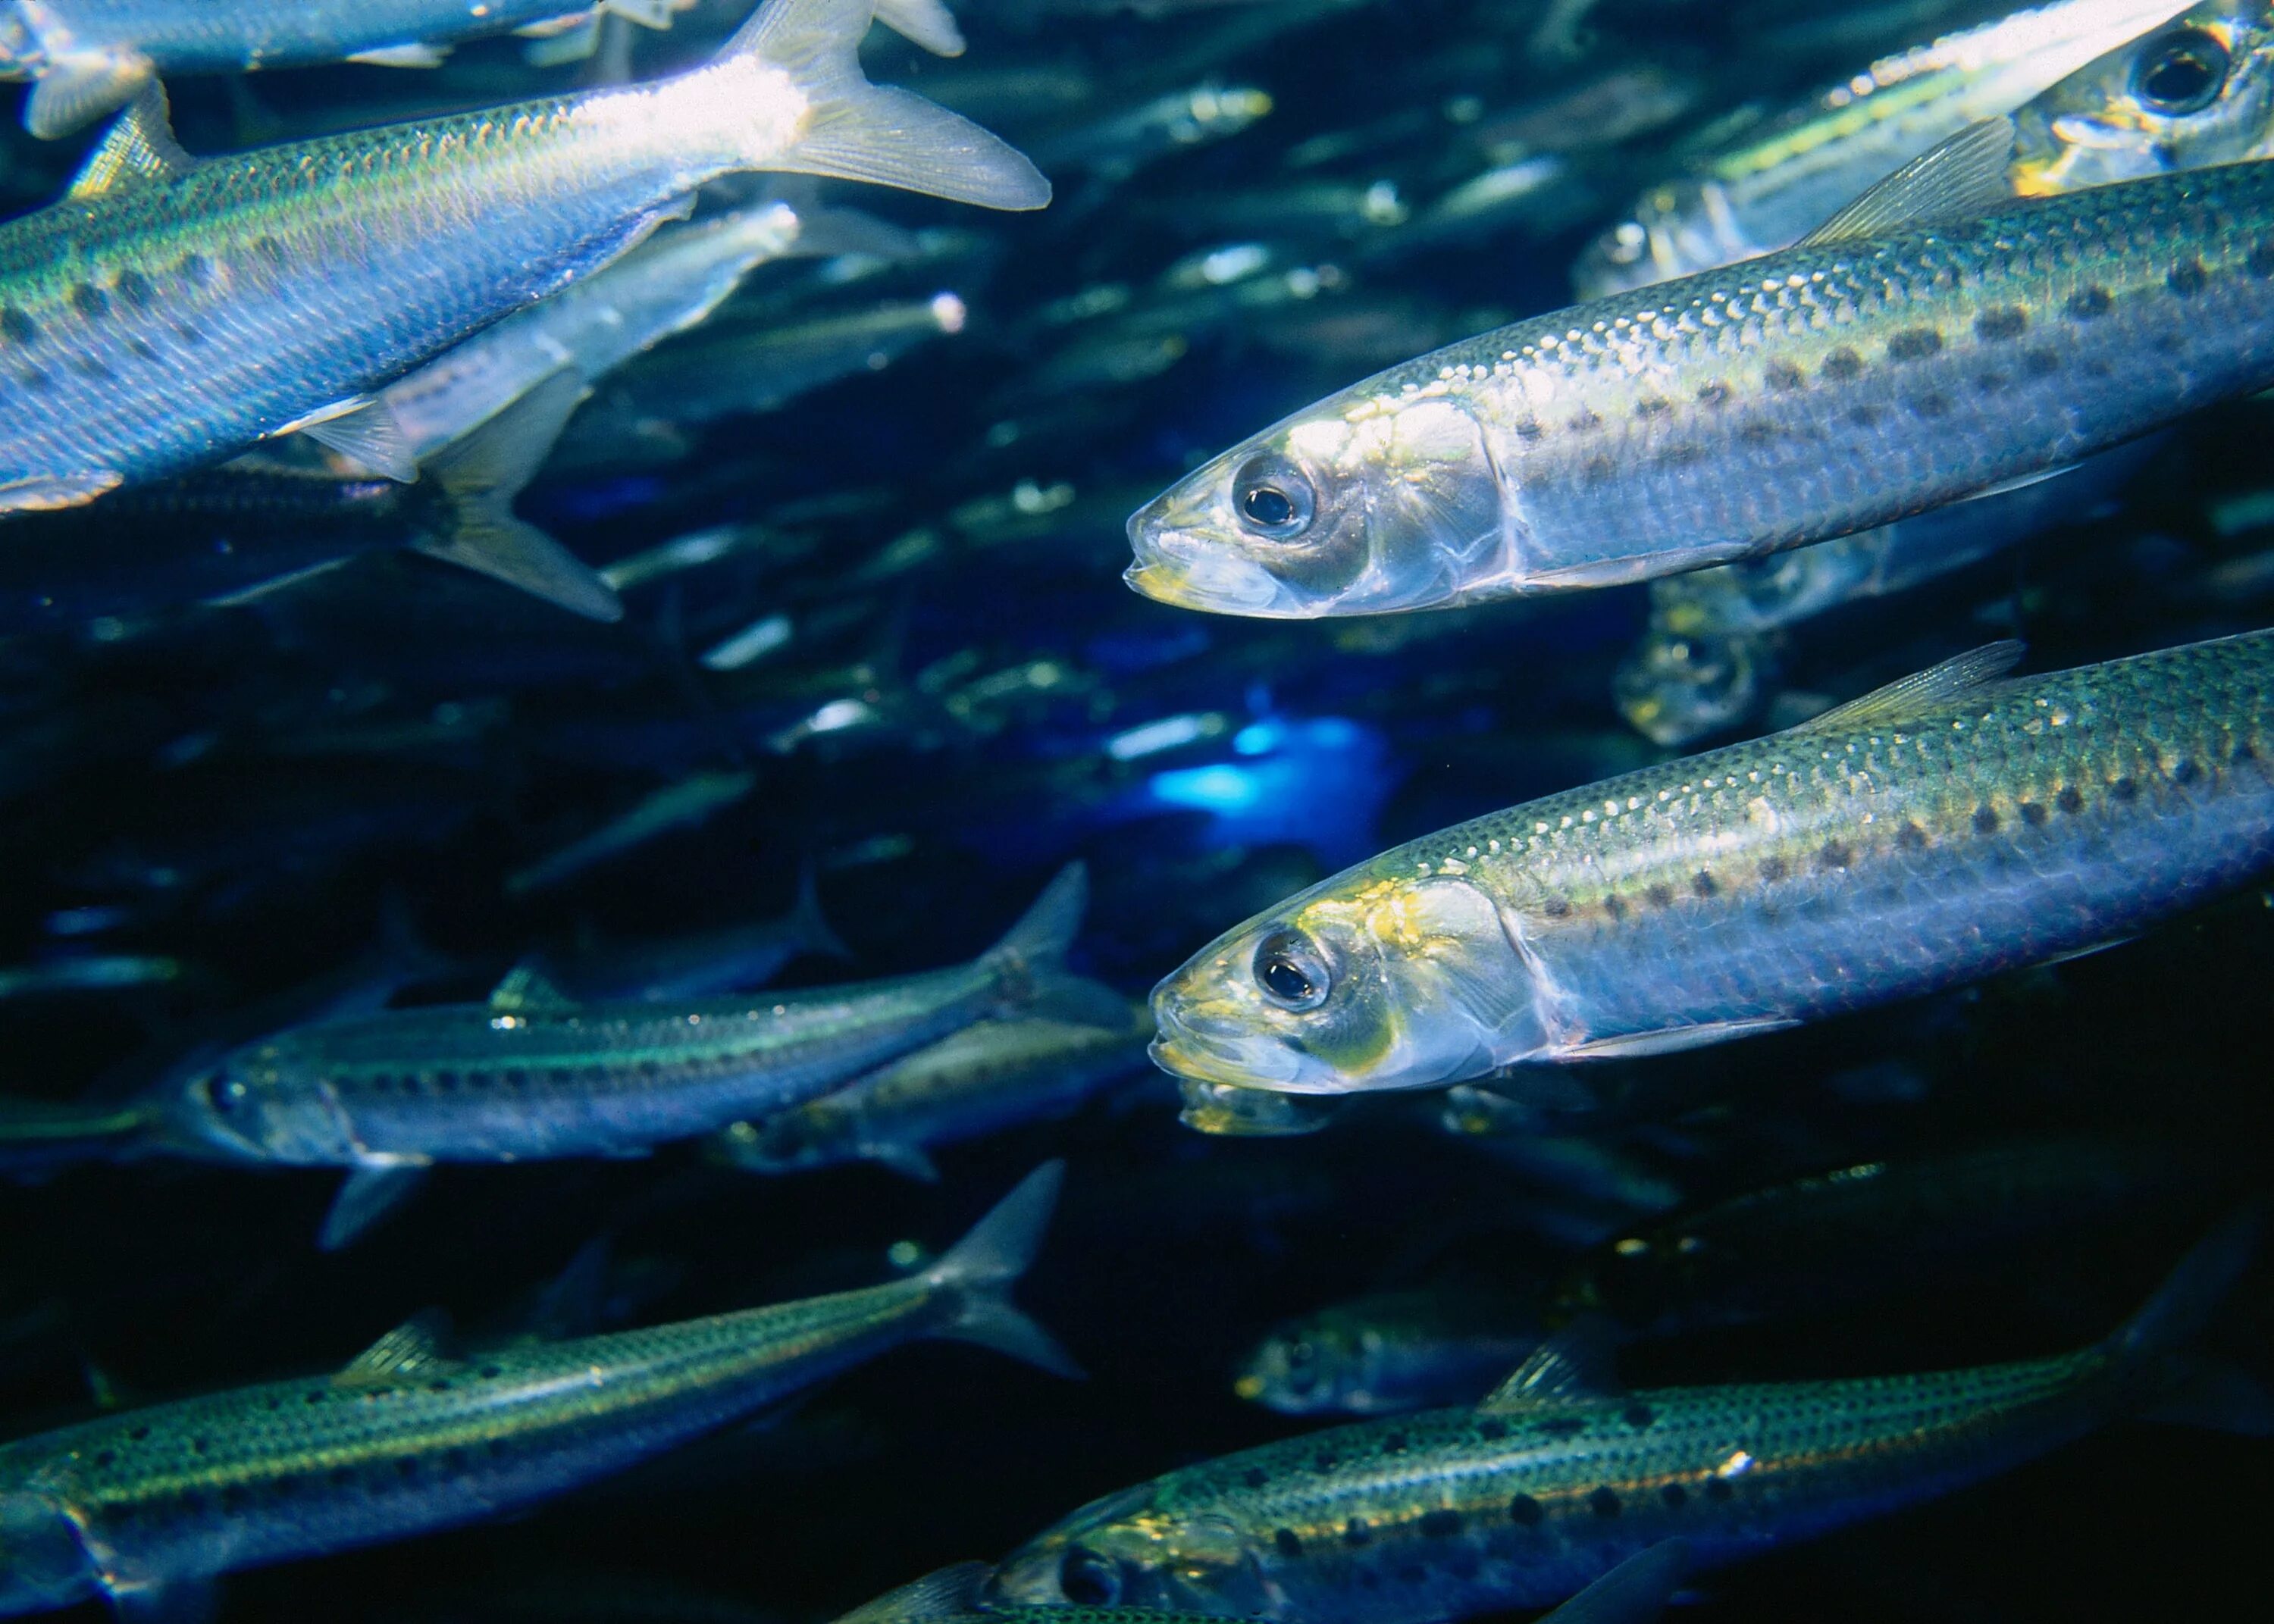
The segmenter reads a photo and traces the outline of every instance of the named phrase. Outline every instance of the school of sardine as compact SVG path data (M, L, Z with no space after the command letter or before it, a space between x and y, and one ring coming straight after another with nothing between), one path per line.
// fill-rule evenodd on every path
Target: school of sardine
M0 1613L106 1609L135 1620L727 1619L751 1624L1432 1624L1517 1613L1575 1624L1769 1616L2104 1618L2206 1612L2245 1593L2273 1420L2263 1252L2274 1111L2257 1079L2274 898L2274 0L0 0Z

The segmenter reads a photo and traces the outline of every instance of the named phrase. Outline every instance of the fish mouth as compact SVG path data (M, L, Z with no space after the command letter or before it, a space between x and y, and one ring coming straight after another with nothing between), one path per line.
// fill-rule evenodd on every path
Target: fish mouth
M1127 528L1134 560L1124 572L1124 582L1143 597L1174 606L1256 618L1306 618L1308 612L1291 598L1284 584L1256 561L1201 535L1171 524L1157 502L1132 516Z
M1192 1080L1238 1087L1291 1090L1299 1079L1300 1058L1281 1044L1258 1039L1245 1031L1209 1031L1208 1026L1231 1024L1207 1017L1188 1017L1157 1002L1155 1011L1158 1031L1147 1051L1156 1065L1174 1075Z

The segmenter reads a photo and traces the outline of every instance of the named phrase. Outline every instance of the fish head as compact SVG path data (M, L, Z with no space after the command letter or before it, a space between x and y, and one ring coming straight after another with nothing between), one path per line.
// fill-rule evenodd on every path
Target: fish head
M1276 1328L1252 1350L1233 1382L1236 1395L1283 1414L1310 1415L1365 1410L1370 1407L1372 1350L1364 1327L1338 1314L1321 1313L1291 1321Z
M2200 167L2259 158L2274 152L2274 0L2206 0L2165 26L2105 55L2051 87L2015 113L2016 145L2009 177L2018 194L2041 196Z
M1158 1485L1142 1485L1090 1503L1011 1553L994 1571L984 1598L988 1605L1139 1608L1253 1616L1269 1615L1271 1598L1253 1551L1236 1523L1220 1513L1184 1511L1163 1505Z
M161 1135L186 1153L231 1161L329 1161L324 1151L340 1139L327 1110L315 1105L313 1123L305 1091L289 1086L294 1071L282 1043L271 1040L240 1047L216 1056L198 1056L173 1069L154 1090Z
M1304 619L1445 605L1496 569L1505 550L1502 493L1482 425L1467 402L1437 383L1404 387L1377 382L1331 399L1249 440L1198 469L1132 516L1127 528L1135 560L1124 577L1142 595L1180 606L1253 617Z
M62 1608L96 1595L100 1590L97 1564L82 1539L78 1523L63 1507L41 1492L14 1492L0 1494L0 1613L11 1614Z
M1470 879L1451 875L1391 876L1381 870L1392 857L1337 877L1226 933L1163 981L1152 994L1158 1034L1150 1050L1156 1063L1180 1078L1311 1094L1437 1086L1472 1079L1543 1047L1531 974L1489 894Z

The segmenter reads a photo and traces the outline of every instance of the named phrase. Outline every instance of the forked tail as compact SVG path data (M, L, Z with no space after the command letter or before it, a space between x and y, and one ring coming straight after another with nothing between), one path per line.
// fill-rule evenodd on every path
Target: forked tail
M1025 157L990 132L907 90L869 84L857 60L856 46L873 19L875 0L770 0L727 44L720 61L750 56L783 74L809 102L802 129L786 150L757 158L752 167L870 182L993 208L1017 210L1040 208L1050 199L1050 184Z
M1063 1183L1064 1162L1052 1160L1027 1177L923 1274L927 1285L955 1292L960 1299L960 1312L940 1335L986 1346L1068 1378L1080 1378L1083 1372L1052 1335L1009 1301L1009 1290L1030 1265L1039 1247Z

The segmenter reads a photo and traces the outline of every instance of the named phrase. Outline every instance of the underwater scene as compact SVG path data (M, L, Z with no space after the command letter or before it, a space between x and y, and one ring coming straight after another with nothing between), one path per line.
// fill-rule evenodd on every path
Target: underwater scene
M1160 1624L2124 1620L2225 1611L2253 1592L2274 1478L2274 1109L2265 1086L2274 888L2274 0L0 0L0 1613L169 1624Z

